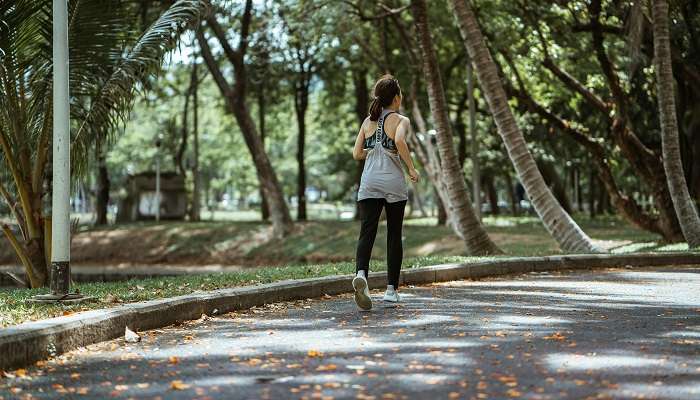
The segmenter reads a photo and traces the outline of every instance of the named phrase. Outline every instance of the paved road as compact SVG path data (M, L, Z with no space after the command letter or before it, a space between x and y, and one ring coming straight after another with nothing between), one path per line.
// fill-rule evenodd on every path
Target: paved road
M26 376L0 380L0 398L56 398L299 399L442 399L525 398L529 399L642 398L700 399L700 268L618 270L560 274L532 274L520 277L473 282L467 281L403 289L404 304L391 308L378 303L371 313L358 312L348 296L279 304L145 333L143 342L131 345L119 340L98 344L26 370Z

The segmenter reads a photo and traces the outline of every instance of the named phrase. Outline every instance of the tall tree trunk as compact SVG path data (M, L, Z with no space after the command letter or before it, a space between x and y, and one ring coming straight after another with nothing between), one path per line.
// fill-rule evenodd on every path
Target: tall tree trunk
M666 0L654 0L653 5L653 17L655 65L657 81L657 89L662 135L662 141L663 163L667 178L668 187L683 235L691 248L700 247L700 218L690 196L682 165L679 141L675 99L674 81L672 67L669 26L669 8Z
M472 192L474 200L476 216L481 220L481 207L482 203L481 190L481 170L478 156L479 150L479 141L477 136L476 123L476 106L474 94L474 73L472 61L467 56L467 78L468 84L467 93L469 113L469 126L471 142L472 176L473 191ZM492 212L497 213L497 211L492 210Z
M289 235L293 228L293 223L279 182L265 150L245 101L245 96L247 81L244 59L252 10L252 0L247 0L242 22L241 35L242 39L237 50L232 49L226 38L225 33L214 17L207 18L208 25L213 30L227 57L234 67L235 83L233 87L227 82L212 53L208 43L202 32L197 32L197 38L205 61L221 93L225 98L228 109L236 119L254 163L259 181L268 200L274 235L279 238Z
M467 51L474 63L478 78L490 109L517 173L536 211L547 229L563 250L574 252L597 252L601 251L581 229L565 210L563 209L545 183L530 152L508 104L506 95L499 77L497 68L485 43L472 8L466 0L450 0Z
M498 198L497 191L495 185L495 177L490 173L483 175L482 180L484 184L485 189L488 200L491 210L491 215L500 215L500 210L498 204Z
M420 194L419 186L416 182L412 184L413 188L413 202L418 209L420 213L422 218L428 217L426 212L423 204L422 197ZM413 206L412 204L411 212L413 213Z
M446 208L443 202L437 192L437 189L434 189L435 193L435 201L437 212L437 225L442 226L446 225L448 216L447 215Z
M306 111L308 107L308 92L309 88L305 76L295 89L294 97L295 103L295 109L298 129L297 146L297 163L298 167L297 186L297 221L307 221L306 198L305 194L306 190L305 148L306 120Z
M607 53L604 38L602 24L600 20L603 8L601 0L591 0L588 5L592 38L592 44L597 58L612 94L614 109L606 107L608 115L612 115L611 133L621 151L626 157L639 176L646 180L656 207L659 212L658 227L667 241L683 241L683 236L668 187L668 180L664 171L662 157L643 143L635 133L633 121L629 113L630 107L630 100L623 87L614 65Z
M506 171L504 175L506 183L507 189L507 193L510 201L511 207L511 212L513 216L519 215L519 205L516 198L514 190L515 189L513 183L512 178L510 172Z
M450 204L452 224L455 231L464 241L469 252L474 255L496 254L502 252L489 237L474 212L463 174L455 152L448 112L441 76L429 26L425 0L412 0L411 5L416 26L423 60L423 72L427 83L430 106L436 126L441 170Z
M558 174L554 165L546 161L537 162L537 166L545 182L550 189L556 199L562 207L567 213L571 213L572 209L571 202L567 193L566 186Z
M261 83L258 92L258 121L261 141L264 149L265 146L266 132L266 107L265 88L264 83ZM261 186L259 190L261 201L261 217L263 221L268 221L270 217L269 206L264 192Z
M458 114L454 124L454 128L456 132L458 137L457 152L457 156L460 166L464 167L463 166L467 156L467 137L466 126L462 120L461 114Z
M419 131L425 135L425 140L421 142L415 134L409 135L409 144L414 151L425 171L428 179L434 188L434 193L439 200L438 207L439 212L438 225L445 225L450 218L449 201L444 181L441 172L440 161L431 138L427 133L427 126L421 112L416 96L415 85L411 85L411 113L414 119L414 122Z
M199 172L199 151L198 116L198 88L199 84L198 65L195 57L192 66L192 79L191 83L192 93L193 124L192 128L193 140L193 161L192 166L193 188L192 202L190 210L190 220L196 222L201 220L201 178Z
M589 216L592 220L596 215L595 203L596 195L595 190L596 192L596 170L591 167L589 175L589 185L588 198Z
M367 84L367 77L368 71L363 68L358 70L353 70L352 74L355 97L355 112L359 126L361 126L368 114L369 92ZM356 162L355 181L358 189L364 167L364 160L360 160ZM354 220L360 220L359 203L355 201L355 207ZM355 196L353 200L357 200Z
M186 176L186 170L184 160L184 155L186 151L187 147L188 137L188 119L189 107L190 95L192 88L192 81L189 87L185 94L185 99L182 117L181 138L179 146L177 151L175 155L175 163L178 170L180 174L184 177Z
M100 142L96 142L97 162L98 167L97 182L96 205L96 218L95 225L99 226L108 224L107 216L109 199L110 183L108 171L106 164L106 155Z
M581 179L581 171L580 167L576 166L575 169L575 188L577 208L579 212L584 212L583 203L583 199Z

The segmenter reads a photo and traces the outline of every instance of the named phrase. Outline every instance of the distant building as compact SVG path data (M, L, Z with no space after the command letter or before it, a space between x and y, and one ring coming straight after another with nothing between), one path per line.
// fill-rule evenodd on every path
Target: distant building
M128 176L126 185L127 197L120 201L117 216L117 222L130 222L156 219L156 173L151 171ZM187 212L187 195L184 177L174 172L162 172L160 176L160 184L161 194L159 207L160 207L160 219L177 220L184 220Z

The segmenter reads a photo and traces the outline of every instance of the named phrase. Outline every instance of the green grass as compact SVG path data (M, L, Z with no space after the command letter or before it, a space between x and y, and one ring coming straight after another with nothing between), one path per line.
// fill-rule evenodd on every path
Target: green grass
M296 231L282 241L269 238L269 225L255 221L206 221L197 223L177 222L154 223L146 222L87 229L75 237L78 251L74 251L74 262L96 263L102 260L107 263L131 262L140 263L240 264L252 267L238 272L150 279L126 282L81 284L77 286L82 293L99 298L99 302L72 306L27 305L25 299L46 290L0 289L0 327L82 310L109 307L116 304L170 297L194 292L239 286L352 272L358 225L355 221L318 221L296 224ZM405 268L471 260L463 244L448 227L436 226L434 218L406 219L404 230ZM485 217L484 224L491 237L508 256L531 256L561 254L556 244L535 216L516 217ZM579 214L575 219L589 235L613 253L625 253L645 251L686 251L687 244L662 244L657 236L640 230L615 217L602 217L592 220ZM383 270L386 238L386 230L382 223L374 244L372 271Z
M73 286L83 294L96 297L96 302L73 305L47 305L26 303L27 299L37 294L46 293L47 289L22 289L0 290L0 328L28 321L48 318L85 310L113 307L121 303L127 303L171 297L201 291L213 290L247 285L262 284L291 279L299 279L353 273L355 268L353 263L347 262L325 264L288 266L284 267L262 267L238 272L156 278L107 283L84 283ZM410 268L447 263L454 263L486 258L448 256L446 257L425 257L406 259L403 268ZM387 269L382 261L373 261L371 265L371 271L381 271Z

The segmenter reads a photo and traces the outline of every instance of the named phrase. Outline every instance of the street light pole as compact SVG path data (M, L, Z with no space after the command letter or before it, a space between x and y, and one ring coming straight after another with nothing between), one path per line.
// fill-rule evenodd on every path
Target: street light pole
M53 0L53 70L54 74L53 85L53 164L51 264L51 290L53 295L64 295L68 293L70 278L70 183L70 132L69 109L69 61L68 57L67 6L67 0Z
M80 301L85 299L77 293L70 293L70 180L70 120L69 85L68 19L67 0L53 0L53 126L52 191L51 248L51 254L50 284L51 294L35 296L32 300L42 302L71 301Z

